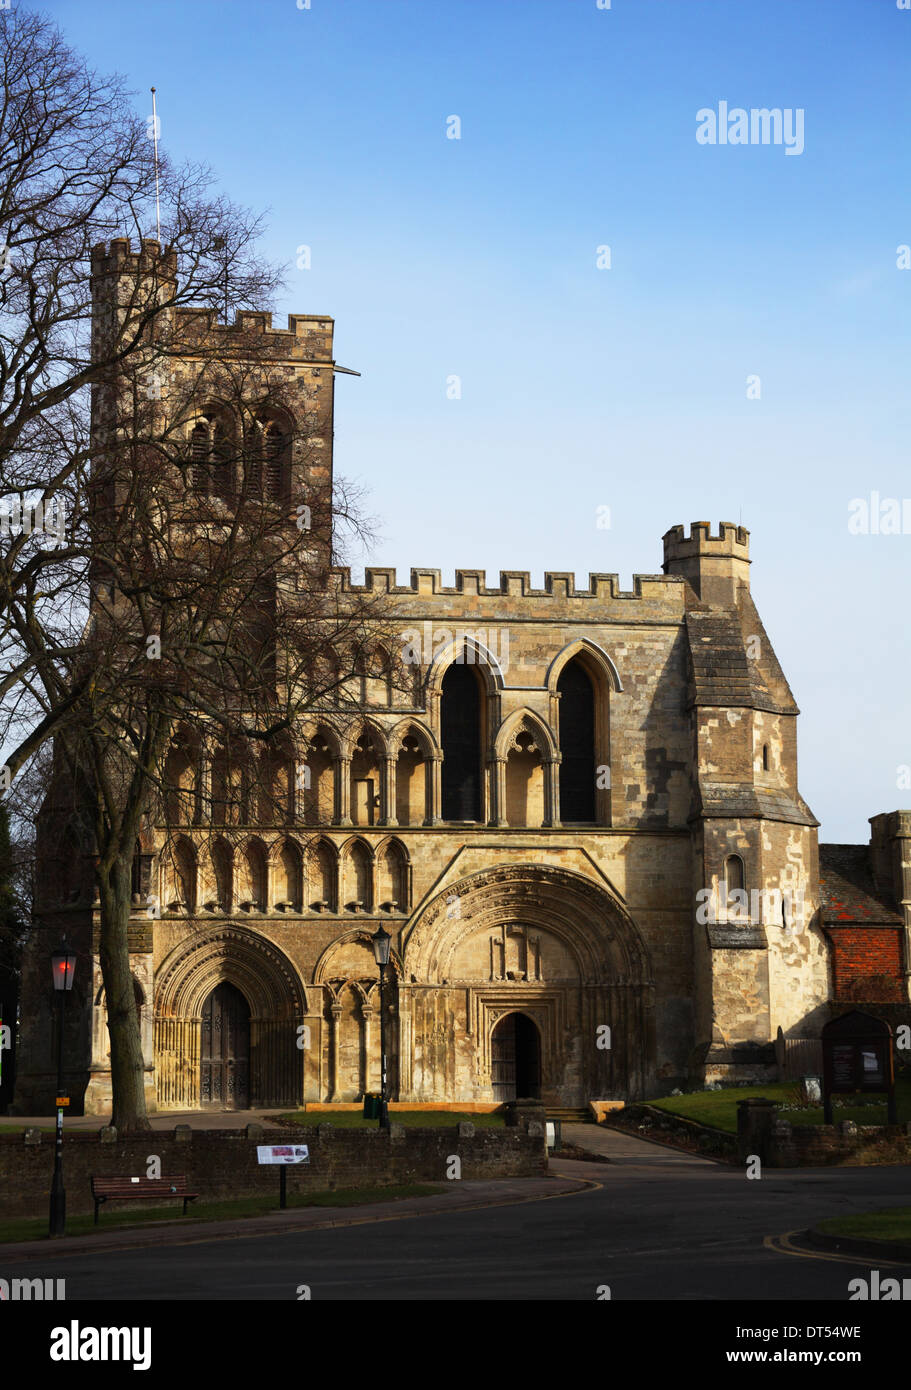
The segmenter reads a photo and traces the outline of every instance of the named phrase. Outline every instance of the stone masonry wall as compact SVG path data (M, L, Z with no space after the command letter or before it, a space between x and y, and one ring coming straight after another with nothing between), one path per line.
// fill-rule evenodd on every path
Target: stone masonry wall
M544 1138L518 1129L476 1130L469 1124L437 1129L394 1126L389 1134L374 1130L345 1130L325 1124L288 1132L269 1131L267 1137L238 1130L160 1133L102 1142L98 1134L76 1133L65 1136L63 1157L68 1213L92 1212L91 1176L145 1176L151 1156L160 1158L162 1176L185 1175L202 1201L275 1194L277 1204L279 1180L277 1167L257 1165L256 1143L293 1142L310 1146L310 1164L291 1166L287 1178L288 1193L368 1186L446 1182L450 1155L460 1157L462 1180L542 1176L548 1169ZM54 1160L54 1139L43 1134L39 1143L26 1142L21 1134L0 1134L0 1218L43 1216L47 1213ZM126 1210L130 1203L116 1203L111 1210ZM177 1213L182 1205L170 1199Z

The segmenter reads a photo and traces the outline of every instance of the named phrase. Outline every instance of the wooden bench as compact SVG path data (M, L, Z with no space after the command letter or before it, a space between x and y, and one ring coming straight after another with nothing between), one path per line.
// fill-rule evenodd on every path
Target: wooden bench
M200 1194L189 1192L186 1175L155 1178L143 1177L91 1177L91 1189L95 1205L94 1220L98 1225L100 1204L110 1200L124 1200L174 1197L183 1201L183 1216L187 1211L187 1203L196 1199Z

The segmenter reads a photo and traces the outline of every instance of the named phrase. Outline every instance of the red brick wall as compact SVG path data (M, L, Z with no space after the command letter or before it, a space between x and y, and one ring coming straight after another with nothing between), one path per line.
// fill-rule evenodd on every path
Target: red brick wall
M902 982L900 932L895 928L846 928L830 930L834 951L834 996L837 1001L868 1002L902 1002Z

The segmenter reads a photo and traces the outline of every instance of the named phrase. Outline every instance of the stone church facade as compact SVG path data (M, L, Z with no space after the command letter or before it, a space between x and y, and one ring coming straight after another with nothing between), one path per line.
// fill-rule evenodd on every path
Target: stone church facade
M434 569L414 569L405 584L390 569L368 569L363 590L338 572L339 592L380 594L414 678L410 687L363 676L355 709L310 709L287 748L283 814L259 819L255 803L212 824L218 755L191 742L174 748L174 777L190 808L182 826L148 825L137 861L131 948L150 1108L179 1110L352 1102L379 1088L379 991L370 937L382 925L393 937L386 992L392 1099L423 1104L490 1103L534 1093L554 1107L651 1096L681 1085L775 1077L774 1039L815 1039L837 1002L836 950L857 998L880 998L907 1017L911 813L880 817L879 868L840 916L834 895L869 866L835 855L827 899L815 818L798 790L796 703L751 596L748 531L700 522L666 531L659 573L639 575L625 592L614 575L549 573L537 590L526 573L458 570L450 587ZM42 922L82 943L86 964L70 1090L87 1113L105 1113L110 1097L108 1044L90 870L42 906ZM325 476L331 476L333 322L324 316L291 316L287 330L248 314L278 363L316 400ZM26 967L17 1110L34 1114L54 1092L49 1003L37 959ZM93 272L101 301L158 249L145 242L141 256L118 242L99 250Z

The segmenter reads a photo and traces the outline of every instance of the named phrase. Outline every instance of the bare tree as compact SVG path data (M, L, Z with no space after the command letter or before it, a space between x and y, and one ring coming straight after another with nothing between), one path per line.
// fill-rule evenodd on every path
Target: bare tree
M257 256L258 221L210 192L205 170L161 165L162 244L146 235L155 218L155 174L147 128L132 115L118 81L96 79L40 17L0 13L0 57L5 81L0 123L0 232L7 248L0 294L0 556L0 684L6 783L53 739L54 769L51 801L59 824L76 822L91 853L100 926L99 951L111 1043L113 1123L120 1131L146 1127L141 1044L135 1010L128 940L135 844L168 795L168 753L177 729L229 749L260 747L294 736L301 713L370 660L383 627L376 600L341 597L330 576L338 519L360 524L331 479L331 417L278 362L261 314L279 279ZM234 327L218 324L215 310L228 300L238 312Z

